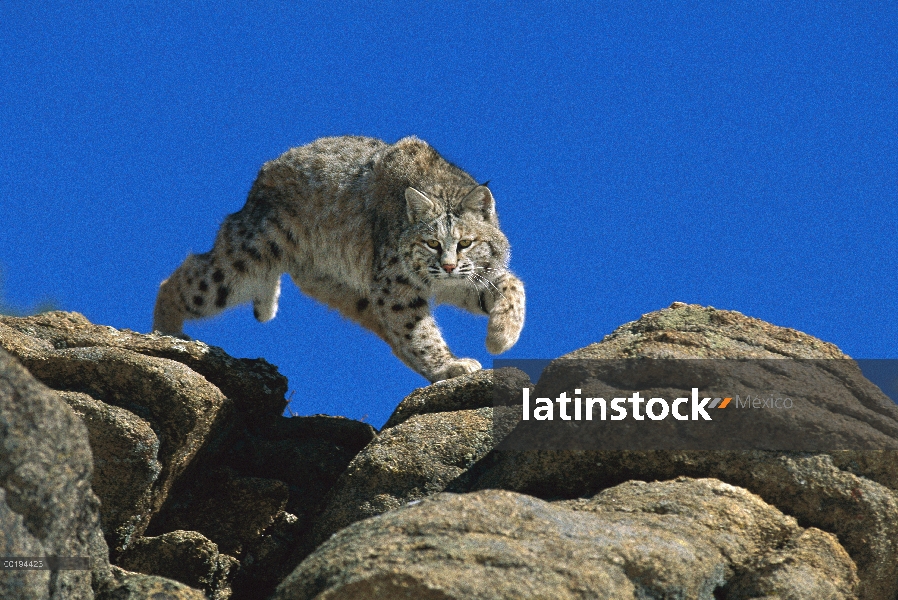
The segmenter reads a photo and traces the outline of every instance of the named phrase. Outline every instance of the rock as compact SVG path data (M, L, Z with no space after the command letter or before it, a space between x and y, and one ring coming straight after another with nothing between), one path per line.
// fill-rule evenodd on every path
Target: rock
M433 413L443 413L483 408L493 406L496 395L508 390L520 390L524 387L532 387L529 377L522 371L512 368L494 370L483 370L439 382L417 389L404 399L397 407L382 429L386 430L403 422L415 415Z
M157 537L143 537L132 545L121 557L120 565L126 569L144 574L157 575L182 582L192 587L203 590L210 600L225 600L231 596L230 583L234 576L233 571L239 562L231 556L220 554L216 545L197 532L189 531L173 531Z
M277 418L243 424L226 443L218 444L220 450L211 456L203 473L199 473L182 495L177 494L169 512L176 516L170 523L166 514L159 515L160 531L177 523L187 528L209 531L213 539L236 538L225 531L213 532L207 526L204 508L188 508L195 500L209 495L206 482L207 474L226 465L235 476L255 477L282 482L288 492L286 506L282 504L284 487L270 485L265 488L270 494L265 510L266 520L257 522L260 528L240 534L241 570L233 585L235 597L252 598L269 595L281 579L299 562L299 558L291 558L296 548L306 544L312 524L323 508L328 493L354 456L374 438L375 432L371 425L339 417L320 415L308 417ZM245 504L233 509L238 513L261 513L256 500L255 505Z
M894 598L898 592L898 551L892 541L898 538L898 469L895 451L835 451L820 453L769 451L633 451L629 450L512 452L496 449L446 489L456 492L496 488L511 490L544 498L571 498L589 495L631 479L662 480L680 476L711 477L746 488L780 510L801 519L802 523L836 535L857 565L861 582L858 590L861 598ZM792 430L796 436L807 430L833 431L833 427L851 428L879 444L892 442L898 421L894 404L863 377L855 365L834 346L795 331L777 327L737 313L675 303L671 308L647 315L638 321L621 327L601 342L559 358L557 364L570 359L671 358L768 358L826 359L826 365L810 368L802 377L803 395L818 398L817 425L805 423ZM537 384L535 394L554 397L552 364ZM592 373L582 385L616 387L620 382L608 382ZM688 395L676 381L654 387L682 390L665 392L669 398ZM776 385L789 385L787 378ZM758 379L759 387L770 384Z
M108 577L108 553L99 524L99 501L91 490L92 460L86 429L75 413L49 389L34 379L27 371L5 352L0 349L0 552L5 557L90 557L94 577L101 579ZM36 571L0 570L0 597L93 599L92 571L78 570Z
M158 459L159 453L159 439L148 422L127 410L98 401L86 394L77 392L58 392L59 396L79 415L87 428L94 461L93 489L103 501L101 512L101 524L104 531L109 532L108 538L125 544L145 524L146 516L143 512L152 506L153 486L160 474L162 466Z
M116 561L136 560L131 548L159 544L177 530L207 537L223 553L250 560L245 568L230 570L229 580L239 571L238 586L252 593L272 588L292 566L262 561L262 555L283 562L323 508L323 500L347 464L376 434L371 426L335 416L282 418L286 381L269 363L231 358L219 349L203 344L160 335L145 335L94 325L76 313L53 312L26 318L0 317L0 345L15 353L38 378L61 393L88 427L95 460L94 488L102 500L102 524ZM209 568L187 560L178 573L183 582L223 593L223 584L210 584ZM128 562L132 568L151 570L145 562ZM165 572L158 564L153 573Z
M206 597L201 592L171 580L126 572L109 564L108 551L100 526L99 501L91 489L92 461L87 430L81 419L51 390L36 380L5 351L0 350L0 553L5 557L87 557L90 570L0 570L0 597L37 599L62 598L69 600L143 600L160 591L173 600L200 600Z
M221 392L201 376L181 364L169 360L145 356L120 348L91 347L49 351L41 356L23 356L23 364L39 379L54 389L86 393L93 398L129 411L149 423L160 442L158 457L161 469L148 494L130 510L134 516L128 536L120 540L107 531L109 543L118 549L125 549L133 536L141 534L164 502L173 484L186 469L216 424L226 419L232 407ZM101 498L119 516L130 507L115 505L117 497ZM113 471L109 474L116 478L130 477L126 470ZM97 453L110 467L115 464L114 457L104 457ZM142 470L151 472L153 465L148 463ZM128 423L121 423L118 427L127 428Z
M779 327L734 311L719 310L711 307L674 302L669 308L643 315L640 319L621 326L599 342L559 358L596 359L615 359L633 357L670 358L751 358L758 359L787 357L801 359L847 358L836 346L790 328Z
M266 528L273 524L276 516L283 511L287 503L289 493L286 484L278 480L253 477L242 477L229 467L219 467L190 488L192 493L181 498L181 503L170 506L154 526L165 531L190 530L199 532L217 544L221 552L234 556L240 555L246 545L258 539Z
M287 380L274 366L261 359L237 359L226 354L222 349L196 341L190 341L154 333L147 335L105 326L91 324L82 314L52 311L29 317L17 318L0 316L0 345L16 357L31 352L56 349L102 347L126 349L146 356L172 360L183 364L204 377L239 406L241 411L249 415L277 416L282 414L286 405Z
M327 507L318 519L312 537L313 544L317 545L332 534L354 522L398 508L408 503L442 491L450 483L489 451L496 444L493 436L492 407L473 410L462 410L446 413L428 413L411 416L408 420L386 430L354 458L336 484L328 499Z
M287 484L290 492L286 510L297 517L299 524L306 524L320 513L326 496L350 462L375 437L375 431L370 425L341 417L320 416L280 418L247 427L216 459L242 474L280 480Z
M734 429L729 440L753 428L806 444L814 436L797 435L810 427L824 444L835 437L887 449L898 437L898 411L834 345L735 313L679 303L619 328L600 343L569 354L546 369L537 387L516 369L477 372L417 390L403 400L379 435L368 425L332 416L282 418L286 381L266 362L234 359L205 344L93 325L75 313L53 313L20 319L0 317L0 346L14 353L50 391L4 355L0 359L0 551L9 555L88 555L92 571L0 571L0 596L27 594L79 598L204 597L239 600L268 597L278 585L277 598L485 598L504 597L837 598L890 599L898 597L898 462L894 451L679 450L510 451L508 431L519 423L521 406L495 404L503 392L553 395L569 384L559 374L578 359L702 358L827 359L828 363L785 374L785 361L751 374L744 390L793 385L812 391L817 421L759 420ZM714 383L714 373L692 360L698 371L638 369L624 377L606 369L586 371L586 390L656 389L680 395L697 372L704 389ZM113 547L113 561L139 574L110 565L100 526Z
M111 578L106 586L99 590L95 596L95 600L207 600L206 595L201 591L172 580L161 577L129 572L113 565Z
M301 544L308 533L307 526L294 515L287 512L282 512L275 516L274 522L253 543L249 544L242 558L240 577L233 583L234 598L267 598L273 593L276 586L295 566L298 562L293 555L297 546Z
M400 403L378 437L357 454L334 486L328 498L327 507L316 521L315 529L304 547L306 553L333 533L354 522L391 510L441 491L489 451L506 432L495 428L493 403L495 387L514 389L531 384L527 375L516 369L479 371L417 389Z
M681 476L677 480L650 484L635 480L609 489L587 500L562 501L555 504L579 511L590 511L624 528L632 522L650 524L655 531L632 544L634 552L644 544L656 547L639 558L646 563L643 569L633 569L641 579L653 579L668 582L693 566L697 573L714 571L720 565L696 564L694 555L691 564L677 564L677 556L666 548L668 533L687 538L697 551L708 545L724 555L726 582L714 589L714 597L739 598L775 597L780 598L854 598L859 583L855 566L835 536L813 528L799 529L795 520L764 504L759 497L744 490L712 479L689 479ZM667 589L651 589L648 595L665 596ZM651 558L660 554L659 560L655 563Z
M853 563L831 534L804 528L747 491L712 480L680 480L673 482L627 484L588 501L551 503L506 491L488 490L462 495L442 493L411 506L360 522L336 534L305 560L277 589L275 600L376 598L440 599L461 598L638 598L653 597L710 599L716 597L751 597L852 598L858 582Z

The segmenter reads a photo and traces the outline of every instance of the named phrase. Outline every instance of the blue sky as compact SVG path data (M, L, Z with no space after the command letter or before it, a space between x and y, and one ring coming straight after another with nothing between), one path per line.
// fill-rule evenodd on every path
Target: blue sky
M600 340L619 325L680 300L734 310L820 337L856 358L898 358L898 7L887 2L685 2L491 3L457 2L51 3L43 5L7 0L0 4L0 247L6 301L24 309L50 297L62 308L81 312L95 323L148 332L157 286L191 252L208 251L223 216L239 210L262 162L323 135L362 134L390 141L415 133L479 180L490 180L504 231L512 243L512 267L528 287L528 317L521 339L503 358L551 358ZM305 297L285 279L280 312L271 323L258 324L247 306L187 327L186 333L240 357L265 357L289 377L293 412L339 414L381 425L404 395L427 382L393 357L385 343ZM454 353L491 363L484 346L486 319L440 307L436 316Z

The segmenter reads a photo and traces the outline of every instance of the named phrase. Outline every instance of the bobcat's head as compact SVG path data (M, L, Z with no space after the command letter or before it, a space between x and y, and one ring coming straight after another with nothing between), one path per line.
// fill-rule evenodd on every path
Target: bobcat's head
M401 239L403 259L407 267L427 285L451 283L468 284L480 290L490 287L489 281L507 270L509 255L509 243L499 228L493 196L485 184L472 188L462 189L434 186L425 192L408 186L405 191L407 214L410 225Z

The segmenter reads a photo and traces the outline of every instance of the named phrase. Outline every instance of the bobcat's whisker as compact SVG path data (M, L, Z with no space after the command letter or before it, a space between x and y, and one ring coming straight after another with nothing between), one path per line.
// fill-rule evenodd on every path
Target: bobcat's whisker
M472 272L472 276L482 279L484 283L492 287L495 291L503 300L507 300L507 299L491 280L480 275Z

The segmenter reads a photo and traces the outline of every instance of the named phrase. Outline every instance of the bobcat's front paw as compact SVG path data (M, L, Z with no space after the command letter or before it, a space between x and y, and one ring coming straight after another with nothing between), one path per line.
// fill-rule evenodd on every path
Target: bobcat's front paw
M486 347L491 354L500 354L511 348L519 339L524 322L525 312L525 296L523 283L513 275L509 274L498 284L499 298L492 307L489 313L488 329L486 341Z
M509 330L498 327L489 326L486 341L486 346L488 351L492 354L500 354L511 348L518 341L521 329L513 330Z
M439 381L456 377L483 369L481 365L477 360L469 358L460 358L448 362L441 370L434 374L433 382Z
M503 311L496 311L491 314L488 324L486 343L487 350L493 354L500 354L511 348L519 339L523 325L523 310L510 309Z

